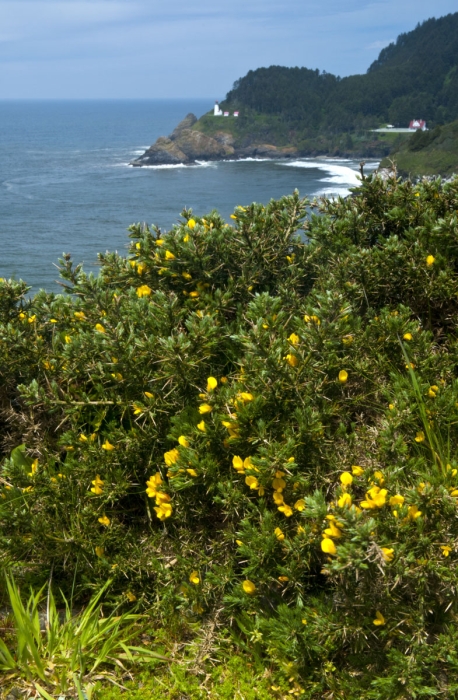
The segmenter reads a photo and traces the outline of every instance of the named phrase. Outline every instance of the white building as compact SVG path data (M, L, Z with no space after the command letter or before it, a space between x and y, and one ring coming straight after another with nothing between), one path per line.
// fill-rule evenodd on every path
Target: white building
M214 116L222 116L223 114L222 110L220 109L218 101L215 101L214 110Z

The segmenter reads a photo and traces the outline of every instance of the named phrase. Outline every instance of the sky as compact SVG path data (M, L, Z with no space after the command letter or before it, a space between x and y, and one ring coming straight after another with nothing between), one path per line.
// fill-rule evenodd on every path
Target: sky
M342 76L364 72L383 48L401 33L414 29L418 22L457 11L457 0L437 0L433 3L422 0L195 0L25 0L0 0L0 98L201 98L222 99L235 81L252 69L272 65L299 66L323 70Z

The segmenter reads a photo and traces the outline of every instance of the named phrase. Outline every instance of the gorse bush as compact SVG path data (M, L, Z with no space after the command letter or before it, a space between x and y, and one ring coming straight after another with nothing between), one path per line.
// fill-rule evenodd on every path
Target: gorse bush
M46 580L51 571L65 592L73 585L80 596L111 577L119 598L147 606L155 625L170 626L222 616L239 644L274 662L294 696L383 698L450 697L457 691L458 475L458 400L456 322L458 307L458 181L412 183L368 177L351 198L315 203L320 211L310 214L297 193L265 206L237 207L228 226L215 211L202 218L184 210L182 222L165 235L154 227L132 226L129 256L102 255L99 277L88 276L66 256L60 264L67 295L39 293L29 299L23 282L0 282L0 371L2 379L1 557L19 575Z

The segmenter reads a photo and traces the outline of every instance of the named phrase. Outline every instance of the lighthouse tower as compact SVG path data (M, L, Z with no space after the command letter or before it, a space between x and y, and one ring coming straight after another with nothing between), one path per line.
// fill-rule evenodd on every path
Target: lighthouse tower
M219 102L217 101L215 101L214 110L214 116L222 116L223 114L223 113L219 106Z

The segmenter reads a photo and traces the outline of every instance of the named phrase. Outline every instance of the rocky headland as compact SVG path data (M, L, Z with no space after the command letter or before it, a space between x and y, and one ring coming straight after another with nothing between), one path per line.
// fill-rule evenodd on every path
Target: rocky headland
M136 167L158 165L192 164L198 161L233 159L252 157L275 158L286 158L295 157L299 154L294 147L279 147L266 143L251 142L248 138L241 144L237 142L233 134L222 129L209 135L194 127L199 124L195 114L189 113L178 125L168 137L162 136L139 157L130 163Z

